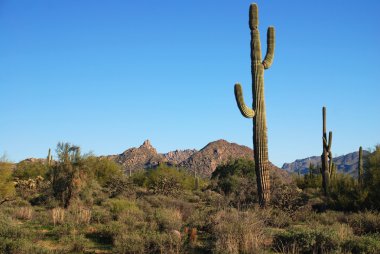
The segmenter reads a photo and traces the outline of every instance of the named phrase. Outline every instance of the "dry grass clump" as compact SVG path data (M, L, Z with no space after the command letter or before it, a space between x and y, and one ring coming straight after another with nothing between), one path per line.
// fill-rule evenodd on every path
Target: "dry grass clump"
M241 212L234 209L225 209L227 210L222 210L216 213L213 219L214 225L212 231L214 239L215 239L213 251L216 253L258 253L263 249L264 243L264 225L252 211Z
M53 208L51 213L52 215L53 225L56 226L58 224L62 224L64 223L65 215L65 210L62 208L57 207L59 208Z
M15 212L15 216L17 219L24 220L31 220L33 216L33 209L30 207L19 207Z

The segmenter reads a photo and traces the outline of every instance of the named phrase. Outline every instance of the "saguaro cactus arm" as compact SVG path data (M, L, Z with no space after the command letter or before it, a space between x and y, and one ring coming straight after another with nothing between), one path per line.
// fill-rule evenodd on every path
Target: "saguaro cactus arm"
M264 68L267 69L272 65L274 57L275 39L275 31L274 27L269 27L267 31L267 50L266 55L264 59L263 64Z
M247 118L253 118L255 115L255 113L251 108L247 107L244 101L242 89L240 84L236 83L234 88L235 96L236 101L239 109L242 115Z
M325 146L327 151L330 153L331 153L332 137L332 131L330 131L329 134L328 143L325 137L323 137L323 141L324 145Z

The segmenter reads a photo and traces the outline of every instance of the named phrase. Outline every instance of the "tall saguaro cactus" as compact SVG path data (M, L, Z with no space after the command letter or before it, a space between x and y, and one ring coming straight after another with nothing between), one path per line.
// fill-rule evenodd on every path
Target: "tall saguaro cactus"
M358 170L358 182L361 187L363 183L363 157L362 159L363 153L361 145L359 149L359 153Z
M322 136L323 144L323 151L321 156L322 166L321 172L322 174L322 185L324 192L324 193L327 197L328 194L328 190L331 174L333 167L333 160L331 151L332 139L332 133L330 130L328 139L327 141L326 126L326 109L324 106L322 110L323 116L323 138Z
M268 69L272 64L274 56L275 40L275 32L274 27L269 27L267 33L267 52L263 61L262 58L260 36L258 28L258 8L256 4L251 4L249 12L249 25L251 32L251 63L252 85L253 100L252 109L246 106L244 102L242 89L239 83L235 84L234 91L237 104L243 116L247 118L253 118L253 137L254 153L255 167L260 206L264 207L270 202L270 185L269 170L268 155L267 134L266 117L264 91L264 69Z

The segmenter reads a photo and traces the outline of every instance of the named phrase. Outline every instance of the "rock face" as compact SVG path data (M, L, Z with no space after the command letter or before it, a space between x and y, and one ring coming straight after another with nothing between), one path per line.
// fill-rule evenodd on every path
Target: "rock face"
M219 165L226 162L231 159L244 158L253 160L253 151L251 148L222 140L215 141L208 144L199 151L190 149L184 150L177 150L162 154L158 153L150 143L148 139L138 148L131 148L118 155L107 156L107 158L111 159L122 165L127 174L132 173L138 170L153 168L157 167L160 163L164 163L173 166L184 168L201 176L206 177L210 177L212 173L216 168ZM271 163L271 168L281 171L281 174L288 174L284 171L279 169L272 164Z
M230 159L245 158L249 159L253 159L253 151L248 147L239 145L234 143L230 143L224 140L218 140L208 144L203 148L199 151L195 153L186 160L182 161L178 166L186 168L193 172L196 171L196 173L200 175L209 177L216 168L219 165L226 162Z
M156 149L151 145L149 140L147 140L138 148L131 148L118 155L112 155L107 157L113 160L122 165L127 173L132 172L143 169L152 168L157 166L161 163L166 161L164 156L157 153Z
M338 172L347 173L355 177L357 176L359 154L358 152L354 152L334 158L333 157L333 161L337 166ZM297 173L298 171L302 174L308 173L309 166L311 162L317 169L321 164L321 160L320 156L314 156L309 158L301 159L297 160L291 163L284 163L281 168L289 172L293 172ZM369 155L369 152L363 150L363 156Z
M185 150L179 150L171 151L163 155L167 161L169 165L177 165L186 160L198 151L194 149L187 149Z

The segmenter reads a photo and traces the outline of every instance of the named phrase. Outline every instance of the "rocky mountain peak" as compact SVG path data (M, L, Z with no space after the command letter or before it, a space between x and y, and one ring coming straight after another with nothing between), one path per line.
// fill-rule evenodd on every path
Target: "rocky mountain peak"
M140 149L143 148L157 152L156 151L156 150L151 144L149 139L147 139L147 141L146 139L140 147L139 147Z

